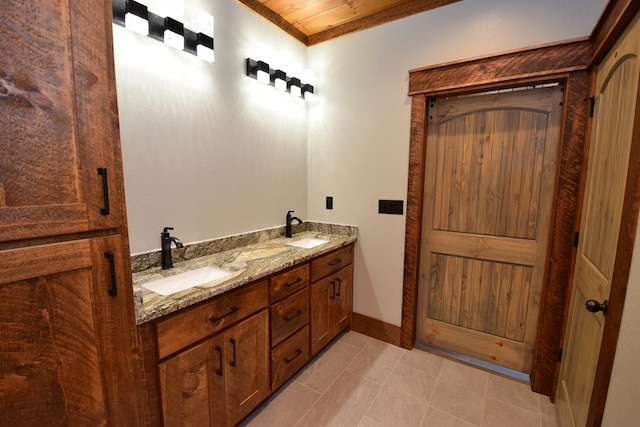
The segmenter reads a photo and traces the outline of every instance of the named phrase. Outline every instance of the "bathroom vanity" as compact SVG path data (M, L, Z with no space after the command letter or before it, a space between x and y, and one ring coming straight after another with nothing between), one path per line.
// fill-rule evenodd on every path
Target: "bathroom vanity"
M236 425L305 365L340 333L350 328L352 311L353 255L356 236L355 227L331 226L323 224L308 224L309 228L317 230L295 234L292 239L276 238L178 262L175 271L146 270L134 274L137 322L144 355L147 420L149 425L194 425L229 426ZM211 265L227 271L229 275L202 285L163 296L144 288L144 284L164 276L177 275L193 269ZM304 244L319 238L327 242L311 248L291 246L292 240Z

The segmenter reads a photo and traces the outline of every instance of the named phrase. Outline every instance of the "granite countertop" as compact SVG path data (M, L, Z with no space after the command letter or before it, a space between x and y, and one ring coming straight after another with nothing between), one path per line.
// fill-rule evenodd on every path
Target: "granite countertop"
M216 244L217 252L182 260L184 257L174 255L174 269L163 270L159 267L148 268L134 273L133 278L136 318L136 324L142 324L262 278L355 242L357 237L357 227L317 223L312 223L305 226L306 230L294 234L292 238L278 237L225 250L224 245L236 246L225 242L220 248L220 243ZM166 296L161 295L141 286L144 283L206 266L213 266L231 272L231 275ZM308 249L290 246L286 243L310 237L328 240L330 242ZM233 237L234 242L242 241L244 236L240 235ZM135 272L135 262L132 257ZM177 263L176 258L180 259Z

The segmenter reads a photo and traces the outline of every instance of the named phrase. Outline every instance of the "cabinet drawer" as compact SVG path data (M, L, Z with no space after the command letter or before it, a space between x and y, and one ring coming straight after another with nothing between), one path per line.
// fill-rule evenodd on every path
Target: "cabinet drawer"
M266 279L237 289L213 298L205 303L183 311L171 317L156 323L159 359L161 359L185 347L222 329L268 305L268 283Z
M314 282L336 271L353 262L353 245L349 245L349 246L318 258L318 259L311 261L311 282Z
M309 326L306 326L271 351L271 383L272 391L285 382L301 368L304 366L309 359Z
M309 320L309 289L306 288L271 306L270 310L271 314L271 347L276 346L288 336L301 327L307 324Z
M278 301L296 292L309 284L309 272L310 268L308 263L294 268L282 273L273 276L270 280L269 295L271 304Z

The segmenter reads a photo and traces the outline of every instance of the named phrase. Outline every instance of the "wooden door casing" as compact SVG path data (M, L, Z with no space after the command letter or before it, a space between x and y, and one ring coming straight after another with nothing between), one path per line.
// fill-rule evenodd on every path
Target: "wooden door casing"
M587 300L594 300L601 303L609 299L618 255L619 240L627 189L629 162L631 156L640 69L638 62L640 51L640 17L636 17L618 43L598 68L592 138L589 151L587 177L583 203L580 237L576 257L571 295L571 306L567 323L567 335L560 371L556 403L560 426L578 426L587 425L605 325L609 321L603 312L590 313L585 307Z
M487 95L477 95L451 100L434 100L430 101L423 216L423 246L420 270L421 289L418 296L418 339L442 347L523 372L531 372L540 298L546 262L550 218L556 175L560 117L563 95L561 86Z

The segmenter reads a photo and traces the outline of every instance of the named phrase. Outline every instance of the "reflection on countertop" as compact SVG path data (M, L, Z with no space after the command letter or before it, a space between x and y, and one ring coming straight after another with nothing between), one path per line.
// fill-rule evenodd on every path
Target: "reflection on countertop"
M352 226L312 222L306 222L294 228L293 238L284 238L284 227L279 227L186 245L184 249L174 250L174 268L170 270L162 270L159 266L159 251L145 254L132 256L134 294L136 311L136 321L138 325L171 313L230 290L288 268L294 265L355 242L357 238L357 227ZM212 266L231 272L229 276L165 296L156 293L141 286L144 283L205 266ZM308 249L288 245L289 242L306 238L326 239L327 243Z

